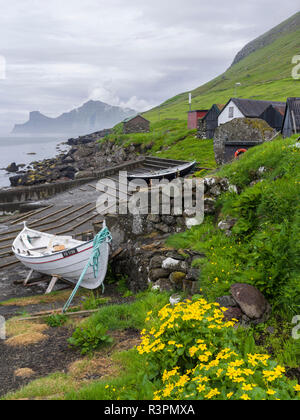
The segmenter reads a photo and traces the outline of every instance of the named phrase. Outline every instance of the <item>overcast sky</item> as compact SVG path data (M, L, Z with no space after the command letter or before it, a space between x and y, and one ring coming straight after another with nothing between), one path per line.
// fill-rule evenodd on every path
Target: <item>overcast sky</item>
M113 105L127 106L142 111L150 108L179 93L195 88L226 70L232 62L235 55L245 44L295 13L299 10L299 0L226 0L80 0L0 0L0 55L6 59L6 78L3 80L3 61L0 57L0 135L12 129L13 123L24 123L28 118L28 112L38 110L49 116L55 116L79 106L89 99L98 99Z

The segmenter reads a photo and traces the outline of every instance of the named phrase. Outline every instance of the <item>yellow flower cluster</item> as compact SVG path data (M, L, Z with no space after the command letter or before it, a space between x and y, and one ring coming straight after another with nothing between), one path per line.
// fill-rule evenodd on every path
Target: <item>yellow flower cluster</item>
M274 370L265 370L263 371L263 375L266 380L266 381L271 382L275 381L278 378L282 377L283 373L285 373L285 368L278 365Z
M267 399L277 395L276 383L272 384L272 390L268 384L281 377L285 371L283 367L277 366L269 361L270 356L263 354L249 354L244 358L230 347L222 348L223 342L223 337L227 337L225 342L231 343L230 339L235 321L226 321L224 315L226 308L222 308L218 303L208 303L205 299L201 298L195 302L189 300L179 303L173 307L167 305L158 312L159 325L149 331L142 331L142 343L136 348L140 354L149 354L148 360L154 360L155 366L159 366L163 360L169 361L165 364L170 369L164 369L161 377L162 383L161 389L155 392L154 399L187 399L191 398L202 399L233 399L251 400L258 393ZM260 375L261 379L259 387L255 382ZM188 359L189 370L185 370L184 366ZM171 360L175 360L177 367L172 367ZM295 386L294 391L299 392L300 386ZM261 382L265 382L265 389L261 388Z

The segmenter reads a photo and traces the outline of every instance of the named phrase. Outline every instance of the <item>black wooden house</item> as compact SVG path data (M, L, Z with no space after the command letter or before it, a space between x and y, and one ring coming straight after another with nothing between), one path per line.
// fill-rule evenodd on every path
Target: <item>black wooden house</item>
M281 131L286 107L285 105L269 105L265 110L259 117L260 118L264 120L268 123L270 127L274 128L275 130L279 132Z
M289 137L293 135L293 134L300 133L300 97L292 97L287 99L287 104L283 121L282 129L282 133L283 137Z
M224 106L223 104L214 104L208 112L202 119L198 120L198 124L197 137L201 139L210 139L214 137L214 135L215 131L218 126L218 117L222 110Z

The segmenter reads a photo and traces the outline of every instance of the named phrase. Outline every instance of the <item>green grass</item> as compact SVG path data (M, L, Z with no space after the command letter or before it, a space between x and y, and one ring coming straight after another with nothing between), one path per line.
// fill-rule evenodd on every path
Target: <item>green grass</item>
M206 259L199 261L202 271L200 282L203 291L210 300L222 295L228 294L231 284L239 282L252 284L260 289L270 301L275 309L284 310L287 317L300 312L300 263L299 259L300 193L300 150L289 146L295 143L296 136L288 140L278 140L252 149L239 160L222 168L218 175L228 177L231 183L238 185L241 190L241 194L226 193L219 200L219 220L223 220L227 217L237 218L231 237L227 236L217 228L215 218L206 218L205 223L184 233L169 238L167 244L178 248L190 248L206 253ZM251 181L255 179L258 167L264 167L265 171L261 177L262 181L251 186Z
M107 306L102 308L96 313L81 324L80 327L89 326L95 326L100 323L103 327L111 331L120 329L121 330L129 328L134 328L140 330L144 328L146 315L148 311L162 307L168 303L169 295L165 293L152 292L143 292L136 295L136 299L133 303L120 305L118 304Z
M147 153L157 157L190 161L195 160L199 163L199 166L214 169L216 165L213 148L213 140L200 140L196 138L196 130L187 130L187 121L177 120L178 121L168 120L162 120L151 124L151 131L147 133L124 135L120 129L120 125L116 126L112 135L106 137L105 139L128 148L132 144L140 146L140 150L142 154ZM101 139L100 144L104 141Z

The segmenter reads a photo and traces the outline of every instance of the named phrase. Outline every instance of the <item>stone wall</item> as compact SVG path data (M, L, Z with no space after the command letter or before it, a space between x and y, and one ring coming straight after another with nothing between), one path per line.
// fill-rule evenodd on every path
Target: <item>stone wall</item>
M197 220L193 214L193 210L186 209L182 215L156 215L152 214L144 215L108 215L104 217L113 237L111 266L115 275L127 276L128 285L131 290L135 291L148 289L150 283L156 288L163 290L184 290L191 294L199 291L199 284L200 270L193 268L193 262L197 259L204 257L204 255L190 250L175 250L166 246L165 241L172 234L186 231L186 229L197 224ZM206 177L204 181L204 215L217 215L217 208L216 203L219 196L229 190L237 192L236 187L230 185L227 179L216 177ZM220 227L227 234L235 223L226 220ZM101 229L101 225L95 224L95 233ZM203 222L198 220L198 224Z
M253 118L236 118L231 121L221 125L216 129L214 139L214 149L216 161L219 165L225 163L225 142L247 142L262 143L266 141L270 141L276 134L276 131L269 126L264 120Z
M205 139L207 138L206 131L207 133L207 129L206 120L200 119L198 120L197 133L197 138L201 139Z

